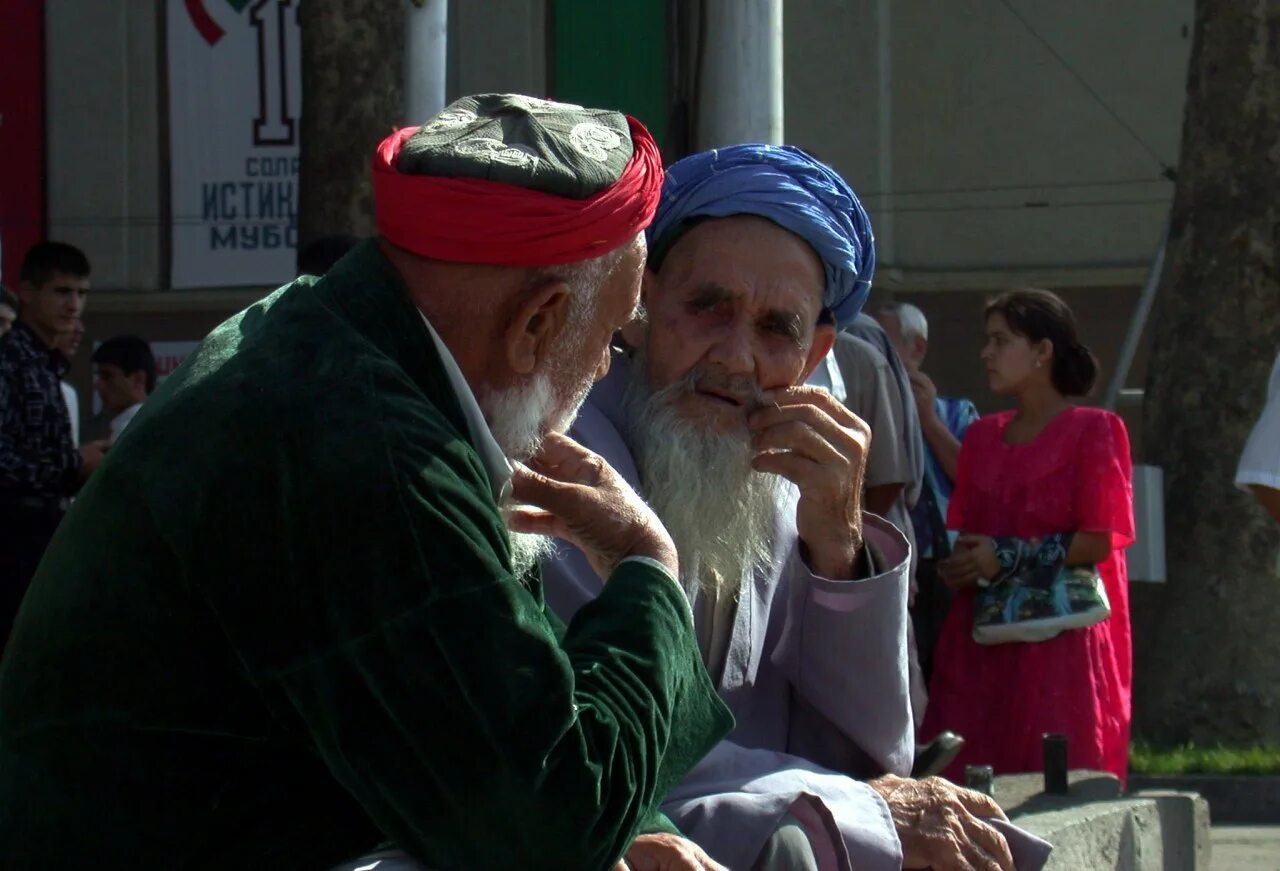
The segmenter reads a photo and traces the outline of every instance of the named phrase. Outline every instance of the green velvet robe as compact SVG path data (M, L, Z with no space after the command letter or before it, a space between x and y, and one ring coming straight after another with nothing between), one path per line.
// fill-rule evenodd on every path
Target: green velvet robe
M51 546L24 604L0 673L0 868L323 868L390 840L434 868L605 868L618 857L671 786L730 728L731 720L703 669L683 593L654 567L626 562L566 630L549 622L537 578L522 584L511 574L507 533L440 359L398 276L372 242L365 242L322 280L300 279L221 325L146 405L77 500Z

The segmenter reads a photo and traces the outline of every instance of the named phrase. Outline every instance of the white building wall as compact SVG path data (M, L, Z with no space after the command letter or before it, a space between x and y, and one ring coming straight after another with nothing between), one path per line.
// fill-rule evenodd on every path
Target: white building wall
M1161 164L1177 165L1193 3L1189 0L1078 0L1009 0L1011 4L1147 145L1138 144L1000 0L787 0L785 27L787 140L811 148L836 165L864 196L877 224L891 231L884 264L908 271L958 271L1099 270L1103 267L1145 267L1156 248L1174 185L1160 178ZM880 147L890 142L890 171L885 175ZM880 38L887 16L889 40ZM880 87L887 63L888 89Z
M92 0L46 0L47 206L50 238L73 243L86 251L93 267L93 285L100 289L154 290L161 284L162 194L159 121L159 3Z
M1138 282L1159 237L1173 185L1159 178L1160 165L1176 162L1193 0L1009 1L1156 153L1148 155L999 0L787 0L784 7L786 140L812 149L843 171L870 205L880 235L884 285L892 282L895 268L917 278L915 286L943 286L970 273L999 284L1000 276L1080 269L1113 282L1131 275ZM80 245L90 254L98 288L155 289L162 283L164 172L161 153L159 4L121 0L46 0L49 235ZM453 2L451 95L502 90L547 92L546 0ZM948 275L929 284L919 276Z
M547 8L545 0L485 0L481 2L455 0L449 12L457 18L456 91L451 97L480 93L525 93L536 96L545 95L547 88L546 24Z

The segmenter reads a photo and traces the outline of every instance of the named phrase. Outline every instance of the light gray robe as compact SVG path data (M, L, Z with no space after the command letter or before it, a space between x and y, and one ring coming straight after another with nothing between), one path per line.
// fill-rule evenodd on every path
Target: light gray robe
M909 547L902 534L882 518L864 514L864 534L877 573L860 580L830 580L813 575L802 560L794 521L798 492L789 486L779 511L775 543L775 572L760 573L743 589L718 690L738 721L734 732L705 758L667 798L662 810L690 837L728 868L749 868L783 816L791 811L817 839L833 844L836 862L823 867L895 871L901 867L901 848L886 804L873 789L852 777L869 777L888 772L908 776L913 759L914 741L907 677L906 606ZM622 436L621 399L629 360L616 355L609 375L594 388L573 426L571 436L609 462L638 492L642 492L634 459ZM560 556L542 564L547 604L565 621L602 590L602 583L579 551L562 543ZM1030 837L1015 854L1020 871L1039 869L1048 854L1047 844ZM695 598L695 615L705 617Z

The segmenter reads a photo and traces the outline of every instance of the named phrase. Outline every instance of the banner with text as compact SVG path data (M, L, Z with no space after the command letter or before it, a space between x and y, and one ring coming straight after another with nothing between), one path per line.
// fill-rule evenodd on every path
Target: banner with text
M167 38L170 113L172 288L278 285L294 276L296 250L301 89L300 36L297 15L299 0L169 0Z

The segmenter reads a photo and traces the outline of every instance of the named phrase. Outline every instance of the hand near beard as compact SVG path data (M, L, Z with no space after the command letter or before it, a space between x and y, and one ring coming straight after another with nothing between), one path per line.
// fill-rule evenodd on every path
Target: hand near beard
M930 377L917 369L909 372L908 376L920 419L926 425L936 417L936 401L938 393L936 386Z
M796 484L800 492L796 520L799 536L808 551L809 568L816 574L831 579L851 579L862 544L862 489L871 434L868 426L825 389L805 386L766 391L767 404L747 416L755 454L751 465L758 471L777 474Z
M513 496L521 504L506 513L513 531L561 538L579 548L602 579L606 581L620 560L628 556L644 556L660 562L670 570L673 578L680 577L675 545L657 516L609 464L565 435L551 433L527 466L517 465L512 474Z

